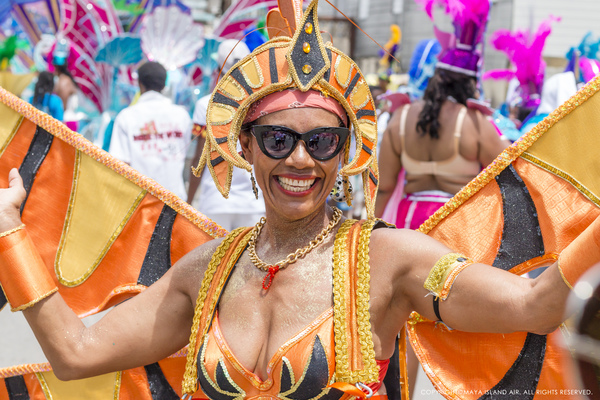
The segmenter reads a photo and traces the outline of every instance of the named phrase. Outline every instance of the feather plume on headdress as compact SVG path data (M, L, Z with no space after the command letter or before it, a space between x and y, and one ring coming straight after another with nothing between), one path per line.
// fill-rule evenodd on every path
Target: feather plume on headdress
M482 79L508 79L517 78L520 85L519 89L522 103L525 107L532 107L539 104L539 98L543 84L546 65L542 56L543 49L547 38L551 32L551 23L560 21L559 17L550 16L547 20L543 21L534 33L528 30L518 30L514 32L504 29L496 31L491 37L490 42L495 49L505 53L513 65L513 69L501 70L492 70L485 73Z
M579 82L587 83L597 75L600 75L600 61L599 57L600 43L600 38L597 39L593 37L591 32L588 32L583 38L580 44L576 47L572 47L569 51L566 56L569 61L565 71L571 71L575 74L578 81Z
M433 21L433 8L437 4L445 7L445 13L453 18L454 33L444 32L434 26L434 32L442 47L441 55L437 67L473 76L477 75L480 53L477 47L482 41L488 19L490 5L489 0L415 0L417 4L421 4L429 17Z

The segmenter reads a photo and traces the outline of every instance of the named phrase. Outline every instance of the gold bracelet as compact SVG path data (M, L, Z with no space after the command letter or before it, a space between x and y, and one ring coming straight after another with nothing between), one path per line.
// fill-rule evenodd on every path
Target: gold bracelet
M10 230L0 233L0 238L5 237L18 231L24 228L25 228L25 224L21 224L21 225L14 228Z

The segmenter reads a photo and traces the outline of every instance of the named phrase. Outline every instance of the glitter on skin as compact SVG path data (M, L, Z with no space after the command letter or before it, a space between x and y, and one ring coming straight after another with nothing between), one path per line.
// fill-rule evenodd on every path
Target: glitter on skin
M223 293L219 306L219 321L222 333L232 352L242 365L263 379L267 379L266 368L271 358L283 344L333 306L332 258L333 254L333 245L338 225L323 244L278 274L274 285L266 293L262 288L264 273L254 266L246 253L242 255ZM266 240L258 243L257 249L258 255L269 254L273 249ZM286 243L286 249L306 245L296 238ZM247 334L253 330L264 333L264 336L254 336ZM276 255L269 255L268 260L279 257L283 250L279 249ZM236 337L246 337L243 342L232 340ZM273 302L279 306L272 308ZM255 361L256 365L249 365Z

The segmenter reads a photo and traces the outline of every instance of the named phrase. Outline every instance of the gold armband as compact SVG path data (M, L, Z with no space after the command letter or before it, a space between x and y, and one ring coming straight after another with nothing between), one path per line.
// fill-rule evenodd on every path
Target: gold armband
M431 270L424 284L424 288L437 297L443 300L446 299L453 284L456 278L461 271L469 265L474 263L464 255L457 253L450 253L443 256L439 259Z
M600 216L576 238L561 252L558 262L558 267L564 281L567 286L572 289L577 280L591 267L600 261Z
M58 290L57 286L28 234L23 225L19 227L0 234L0 283L11 306L12 311L20 311L32 306L48 296Z

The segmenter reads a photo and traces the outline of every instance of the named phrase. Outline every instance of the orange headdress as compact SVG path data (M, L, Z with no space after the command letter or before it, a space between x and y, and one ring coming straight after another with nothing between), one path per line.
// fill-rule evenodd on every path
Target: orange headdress
M313 0L302 17L302 0L278 0L279 8L270 11L266 21L270 40L233 66L218 83L212 95L207 111L207 140L198 167L193 170L197 174L207 166L220 192L227 198L229 192L233 166L251 171L251 165L238 154L237 147L241 127L252 104L272 93L291 88L296 88L304 92L312 89L334 98L343 106L353 127L356 149L354 157L350 160L350 140L345 146L343 163L340 173L346 176L362 174L367 212L369 218L374 216L374 205L378 182L378 171L375 152L377 139L375 106L366 81L355 62L329 43L324 43L320 33L317 15L318 0Z

